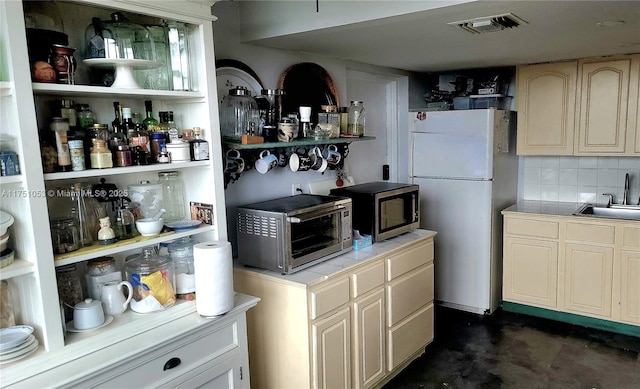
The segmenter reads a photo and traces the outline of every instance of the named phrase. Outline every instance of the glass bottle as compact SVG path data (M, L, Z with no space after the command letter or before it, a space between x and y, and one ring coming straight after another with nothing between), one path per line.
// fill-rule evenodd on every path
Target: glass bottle
M365 110L362 101L351 101L348 113L348 119L347 134L351 136L363 136L365 131Z
M130 146L140 146L145 153L149 153L149 137L148 133L141 125L137 125L133 122L131 113L131 109L124 107L123 110L123 126L126 130L129 141Z
M55 134L58 168L59 170L64 172L72 170L68 141L69 124L68 119L59 117L53 117L50 124L50 128Z
M190 156L192 161L209 160L209 146L207 141L201 138L201 131L200 127L193 127L193 140L189 141L190 151Z
M159 122L158 124L159 128L159 132L163 133L168 134L169 129L168 116L168 112L166 111L160 111L159 114ZM167 138L168 140L168 135Z
M135 226L135 218L132 212L128 210L125 206L121 206L117 211L115 221L114 228L113 228L117 239L120 240L127 239L135 237L137 232Z
M93 125L95 122L93 114L88 104L79 104L77 112L77 120L80 128L85 129Z
M176 282L176 289L177 297L187 300L193 300L195 297L195 279L194 268L193 247L194 243L191 237L187 236L176 240L172 242L168 245L168 252L174 264L174 271Z
M70 189L70 196L73 203L73 207L70 215L78 226L79 240L80 246L85 247L91 245L96 239L99 226L99 218L106 216L105 212L93 195L90 184L82 183L74 183Z
M131 166L131 157L129 151L129 162L130 163L126 164L126 160L118 160L118 151L123 150L128 150L129 142L125 132L123 132L123 128L120 125L116 127L113 127L113 131L109 133L109 148L111 151L114 162L114 166ZM126 149L121 149L121 147L126 147Z
M166 211L163 217L166 222L177 221L185 219L186 211L185 190L181 179L180 179L178 171L158 172L159 182L162 186L163 203L163 207Z
M76 303L83 301L82 287L76 271L76 265L73 264L61 266L56 268L56 279L59 298L64 308L64 312L65 322L70 322L73 318L73 309Z
M121 130L122 120L122 106L119 102L115 101L117 102L113 102L114 112L114 119L112 122L112 128L115 132L117 128Z
M77 123L77 112L74 106L74 100L62 99L61 102L61 107L60 109L61 117L68 119L69 123L70 130L75 130Z
M158 120L153 117L152 106L152 100L145 100L144 102L145 106L146 116L142 123L143 125L149 133L159 132L158 124L159 124Z
M167 120L168 130L168 142L171 143L180 142L178 128L176 125L174 121L174 115L173 111L169 111L168 114Z
M111 152L106 146L106 141L101 139L97 139L92 142L94 146L90 154L91 164L91 168L95 169L112 168L113 166L113 157Z

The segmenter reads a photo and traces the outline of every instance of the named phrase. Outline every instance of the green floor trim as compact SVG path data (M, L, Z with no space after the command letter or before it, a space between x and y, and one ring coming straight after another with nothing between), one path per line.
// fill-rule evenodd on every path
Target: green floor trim
M504 311L524 314L544 318L568 323L576 325L633 336L640 337L640 326L631 325L583 316L569 313L561 312L510 302L504 302L502 307Z

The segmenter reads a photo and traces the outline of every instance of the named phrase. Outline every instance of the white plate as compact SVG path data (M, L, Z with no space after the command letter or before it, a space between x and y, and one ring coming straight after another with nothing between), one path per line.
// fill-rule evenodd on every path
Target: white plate
M175 230L176 231L193 229L198 227L198 226L203 223L199 220L188 220L184 219L186 220L182 220L166 223L165 224L166 226Z
M216 68L216 75L218 98L218 102L221 103L224 97L229 94L229 90L235 87L240 86L246 87L251 92L251 96L254 97L260 95L263 88L262 89L261 83L248 73L238 68L224 66L222 67Z
M16 326L0 329L0 351L6 350L17 346L21 344L26 341L33 332L33 327L25 325L19 325L21 326Z
M5 359L4 358L0 358L0 365L7 363L13 362L19 360L28 356L35 352L38 349L39 343L36 338L36 340L30 346L22 350L22 353L14 357Z
M32 335L30 335L27 341L26 341L20 345L8 350L0 352L0 360L13 358L20 355L25 352L24 350L29 347L34 343L37 343L37 339Z
M77 329L75 328L73 320L69 322L66 323L66 328L68 332L86 332L96 330L98 329L106 326L112 322L114 318L110 315L106 315L105 317L105 321L99 326L93 328L87 329Z

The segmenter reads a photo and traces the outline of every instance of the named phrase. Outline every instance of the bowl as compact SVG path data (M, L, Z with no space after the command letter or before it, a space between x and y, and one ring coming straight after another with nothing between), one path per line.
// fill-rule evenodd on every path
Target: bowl
M7 245L9 238L9 234L7 233L5 234L0 236L0 252L4 251L7 247Z
M11 264L14 260L14 253L12 249L6 249L1 252L0 253L0 268L2 268Z
M135 222L137 230L143 236L152 236L156 235L160 233L164 225L164 219L160 218L156 220L149 218L140 219Z
M0 236L7 234L7 231L10 226L14 223L14 219L12 215L3 211L0 211Z

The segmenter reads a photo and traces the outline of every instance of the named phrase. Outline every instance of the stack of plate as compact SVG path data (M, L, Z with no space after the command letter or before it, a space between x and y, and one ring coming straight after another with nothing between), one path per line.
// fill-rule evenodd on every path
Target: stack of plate
M39 341L32 335L33 327L24 325L16 326L0 329L0 365L16 361L34 353L38 349Z

